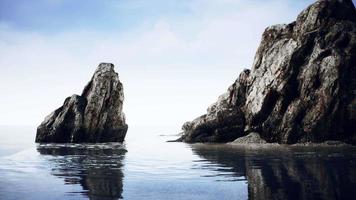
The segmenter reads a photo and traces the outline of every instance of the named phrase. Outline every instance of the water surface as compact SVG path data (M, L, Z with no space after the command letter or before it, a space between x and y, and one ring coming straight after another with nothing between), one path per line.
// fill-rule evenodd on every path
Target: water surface
M201 144L191 145L180 143L166 143L165 141L175 137L159 135L170 133L169 128L146 127L130 128L126 143L88 144L79 144L75 145L63 144L35 145L33 139L35 130L31 127L0 127L0 141L0 199L142 199L318 199L353 199L356 194L356 150L352 148L289 147L267 148L240 148L229 145L211 145Z

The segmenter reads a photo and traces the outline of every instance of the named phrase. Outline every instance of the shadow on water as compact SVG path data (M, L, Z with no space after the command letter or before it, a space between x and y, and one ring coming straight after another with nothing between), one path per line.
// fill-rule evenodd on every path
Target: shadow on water
M194 154L202 158L204 162L222 166L216 169L222 169L216 176L226 176L227 172L233 173L235 177L245 176L248 183L248 199L353 199L356 195L356 152L354 148L330 148L284 147L278 147L270 149L256 149L237 147L230 145L192 145L191 147Z
M50 155L46 158L52 167L51 173L55 176L64 179L65 184L79 184L83 189L81 193L91 199L117 199L122 198L123 186L123 179L124 175L122 171L123 161L126 151L125 147L121 144L111 143L113 144L99 144L101 145L79 144L74 145L68 144L60 144L38 145L36 150L42 155Z

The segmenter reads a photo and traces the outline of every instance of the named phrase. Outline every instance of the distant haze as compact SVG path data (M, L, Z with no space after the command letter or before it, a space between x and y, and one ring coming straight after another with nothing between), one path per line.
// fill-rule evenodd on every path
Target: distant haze
M80 0L0 0L0 124L20 124L37 125L52 111L62 105L65 98L75 93L80 94L85 85L89 80L100 62L112 62L124 85L125 97L124 108L129 126L140 125L171 125L178 129L185 122L205 113L207 107L217 99L239 75L243 68L251 68L254 56L264 30L267 26L280 23L288 23L294 20L299 12L314 1L308 0L234 0L206 0L148 1L144 0L132 1L97 0L92 1Z

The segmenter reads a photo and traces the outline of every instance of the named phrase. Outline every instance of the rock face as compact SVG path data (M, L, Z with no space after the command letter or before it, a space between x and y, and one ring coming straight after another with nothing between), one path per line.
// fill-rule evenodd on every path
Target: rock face
M319 0L300 13L296 21L286 25L276 25L267 28L263 34L261 43L256 53L252 69L243 71L237 80L219 100L209 108L207 114L183 125L183 134L179 141L190 142L228 142L252 132L257 132L268 142L288 143L309 142L321 142L327 140L342 140L352 143L356 142L356 13L355 8L351 0Z
M101 63L96 70L91 80L84 89L81 96L77 95L73 95L65 100L63 105L48 116L45 119L37 129L36 142L47 143L82 143L86 142L90 143L107 142L123 142L128 128L125 122L125 117L122 111L124 98L123 87L119 79L118 75L114 70L114 65L109 63Z

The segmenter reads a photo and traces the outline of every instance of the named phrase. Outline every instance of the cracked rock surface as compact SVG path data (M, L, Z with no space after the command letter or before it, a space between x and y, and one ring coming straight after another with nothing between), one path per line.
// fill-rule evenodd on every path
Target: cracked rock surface
M119 79L118 75L114 70L114 65L109 63L101 63L96 70L91 80L84 89L81 95L73 95L65 100L63 105L48 116L44 120L37 129L36 142L47 143L81 143L118 142L123 142L128 128L123 111L122 112L124 99L123 86Z
M268 27L262 35L262 40L256 54L251 70L244 70L234 84L229 88L227 93L219 97L218 101L209 108L206 114L184 124L182 136L177 140L190 143L197 142L229 142L253 132L259 133L263 139L269 142L287 143L314 142L322 142L328 140L341 140L351 143L356 143L356 13L355 8L351 0L319 0L307 8L299 14L296 21L285 25L276 25Z

